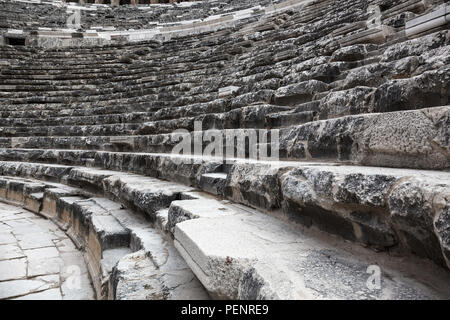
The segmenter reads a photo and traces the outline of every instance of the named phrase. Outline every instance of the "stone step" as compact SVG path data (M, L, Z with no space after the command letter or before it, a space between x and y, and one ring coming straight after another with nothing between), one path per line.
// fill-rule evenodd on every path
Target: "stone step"
M122 99L136 98L139 97L140 99L149 98L158 99L159 101L168 102L173 105L176 106L187 104L207 102L218 98L218 93L215 89L209 92L194 94L191 96L178 96L170 94L158 95L153 92L152 88L144 90L139 89L132 91L126 91L120 92L113 89L111 93L107 93L103 94L96 89L94 93L75 90L71 94L68 92L57 91L52 94L48 92L44 94L38 95L31 93L27 93L21 96L15 93L9 93L1 94L3 105L14 104L39 103L73 103L75 101L80 103L85 102L108 101L108 100L112 101Z
M293 105L308 102L314 100L314 94L329 90L328 89L328 85L326 83L316 80L310 80L287 86L279 88L276 92L274 98L275 104L284 105Z
M306 111L298 112L286 111L288 112L283 112L271 114L266 117L265 121L268 128L279 128L302 124L314 121L317 114L317 112L313 111Z
M95 78L84 79L80 76L75 79L59 79L55 77L51 79L45 79L41 76L34 75L30 77L22 76L0 75L1 90L4 92L11 91L19 92L20 91L32 91L36 92L43 91L62 91L88 88L102 87L106 91L110 85L117 91L126 88L129 90L137 87L142 88L153 88L156 92L171 89L175 90L180 89L185 89L188 85L194 89L198 88L202 83L201 79L192 75L186 74L186 78L190 81L183 84L166 84L163 78L158 79L157 75L148 72L146 73L134 74L132 78L126 78L115 75L103 76L97 73Z
M94 197L87 195L85 191L53 183L49 184L43 181L9 177L3 177L0 181L0 198L21 205L25 203L29 196L25 191L38 184L42 185L56 197L48 198L50 193L44 193L40 201L47 204L45 215L49 217L65 230L80 247L85 249L84 257L97 294L97 299L113 299L118 300L135 298L146 299L210 299L207 293L175 249L172 243L156 230L143 217L123 208L120 204L101 197ZM18 193L17 183L21 185L22 197L12 196L12 190ZM71 193L85 194L85 196L67 196L67 192L60 192L65 189L71 189ZM41 214L42 205L34 208L33 212ZM132 265L129 260L130 256L134 257ZM146 282L142 279L153 279ZM133 290L129 289L132 284Z
M132 65L128 68L124 68L124 64L117 64L117 62L104 62L99 58L83 61L82 57L72 61L66 58L59 62L54 60L47 63L40 61L41 64L23 64L15 65L1 71L1 74L11 76L18 79L27 78L63 80L73 80L75 76L84 79L92 79L98 76L99 78L112 76L116 76L120 79L127 79L132 80L139 79L135 76L141 76L143 79L145 75L152 76L157 76L158 70L162 67L166 67L166 65L155 66L144 62L139 65ZM204 73L215 68L222 68L224 61L216 61L220 56L217 55L210 57L209 61L202 61L198 58L191 62L183 60L179 62L183 64L183 68L178 68L175 61L167 65L167 70L168 74L174 74L176 71L182 74L197 73ZM212 69L208 70L209 65ZM68 75L67 72L73 72Z
M401 3L390 8L382 13L382 17L380 17L384 20L407 11L407 12L422 13L425 9L426 4L424 1L418 0L408 0L410 1L405 1Z
M0 137L13 137L36 136L79 136L86 135L90 136L103 135L132 135L141 125L137 123L120 123L116 124L91 125L57 126L53 127L49 126L19 127L0 127Z
M85 75L73 72L70 77L63 73L63 76L54 76L33 74L27 75L14 73L13 75L5 75L6 71L0 76L1 90L4 92L12 91L23 92L31 91L35 92L46 91L66 91L78 89L90 89L94 86L102 87L106 94L109 87L117 91L128 91L136 89L136 87L143 88L153 88L161 91L167 89L182 89L186 90L186 86L190 84L193 88L200 86L202 82L201 76L207 77L212 71L204 72L197 71L195 74L187 72L179 75L189 79L184 85L177 81L172 81L172 83L167 83L167 79L162 78L157 71L152 71L146 70L142 72L135 72L128 76L122 76L115 73L110 74L106 73L92 72ZM221 72L225 77L228 73ZM72 72L71 69L64 72ZM170 78L170 71L168 75Z
M184 129L191 131L196 129L195 122L198 121L203 125L203 130L214 129L226 129L259 127L264 128L264 116L279 110L285 110L287 108L263 104L259 104L222 113L211 113L195 117L177 118L170 119L171 114L177 115L169 111L156 113L156 117L161 117L168 120L161 120L146 122L139 124L140 120L146 120L138 117L147 115L142 113L130 114L125 115L125 121L132 120L131 124L130 122L121 123L115 116L116 122L109 124L107 118L104 124L100 125L105 116L82 118L69 117L67 121L76 122L83 122L76 125L69 123L65 125L62 118L54 118L58 122L58 126L53 126L49 123L45 126L34 125L22 119L22 126L10 127L0 127L0 135L17 137L33 135L38 136L51 136L106 135L124 135L166 133L171 133L178 129ZM196 114L200 112L190 111L186 107L185 114ZM137 117L135 120L133 116Z
M0 119L0 126L9 127L20 127L25 126L29 127L46 125L44 126L76 125L92 125L101 123L102 124L127 123L138 123L152 120L151 114L148 112L132 112L134 113L118 114L114 114L95 116L79 116L57 117L50 117L46 119L38 118L17 118L9 117Z
M173 270L168 267L161 269L156 268L149 260L145 252L142 250L124 256L115 266L112 272L111 281L112 290L115 299L120 300L177 300L181 299L190 300L207 300L210 298L198 280L194 282L195 277L190 270L183 269ZM172 289L168 286L175 280L181 281L176 288ZM175 268L177 263L174 257L170 262Z
M95 189L104 187L106 192L116 199L120 199L120 201L127 204L128 206L144 212L149 219L156 220L156 211L168 207L170 202L178 198L180 193L189 191L191 188L176 184L159 180L136 175L124 174L121 175L114 171L101 170L88 168L76 168L71 171L69 175L69 181L79 186L94 188ZM103 187L100 185L103 180Z
M110 104L102 101L88 108L85 103L57 104L33 104L11 105L7 105L3 108L0 108L2 117L7 118L39 118L43 119L61 116L84 116L118 114L136 112L155 112L162 108L167 108L167 105L160 103L140 101L136 99L126 99L126 104L122 103L124 99L120 99ZM133 107L132 107L128 104L133 104Z

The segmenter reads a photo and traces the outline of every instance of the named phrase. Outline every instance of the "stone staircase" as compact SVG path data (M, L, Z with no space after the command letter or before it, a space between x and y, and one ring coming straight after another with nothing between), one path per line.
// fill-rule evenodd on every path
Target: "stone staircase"
M60 180L68 179L72 184L82 184L84 180L75 178L77 175L101 173L101 177L107 177L108 172L76 170L72 172L69 166L40 166L36 169L42 172L40 180L5 176L1 178L2 190L2 199L10 203L22 206L27 209L50 219L69 235L79 249L83 250L88 269L96 291L97 299L208 299L207 293L175 249L170 239L142 214L137 214L124 208L121 204L96 195L98 185L88 184L93 192L86 191L86 187L82 188L73 187L41 179ZM167 192L159 195L159 201L170 203L170 198L188 188L153 179L145 179L147 183L157 189L172 187L172 195ZM63 176L70 171L69 177ZM136 176L128 175L129 179Z
M178 24L186 20L201 20L218 13L231 13L238 10L248 9L255 5L252 1L243 0L199 1L186 4L174 3L119 7L90 3L79 5L74 1L67 3L57 0L45 1L27 1L1 0L0 5L0 15L2 23L0 28L7 28L35 30L39 27L44 28L63 28L72 11L76 9L81 10L81 27L86 30L91 28L95 30L108 29L118 30L139 29L160 23ZM265 6L272 1L263 0L258 3Z
M129 42L67 48L43 48L28 46L0 46L0 162L4 193L0 197L53 219L83 250L99 298L120 299L238 298L243 299L412 299L449 297L450 238L449 197L450 34L447 23L433 21L446 16L447 1L349 1L317 0L295 7L267 13L212 31L175 37L165 41ZM380 290L371 290L366 286L367 266L380 265L384 279ZM174 152L180 141L180 132L189 139L190 154L180 155ZM278 141L279 162L261 156ZM211 136L226 143L210 154ZM239 149L227 138L249 140ZM420 25L419 20L429 26L407 31Z

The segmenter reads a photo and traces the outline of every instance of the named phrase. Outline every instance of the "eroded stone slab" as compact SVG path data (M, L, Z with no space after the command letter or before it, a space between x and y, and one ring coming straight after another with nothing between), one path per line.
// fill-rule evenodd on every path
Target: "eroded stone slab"
M77 250L71 240L52 222L27 211L13 206L0 203L0 230L0 299L15 299L32 300L41 299L50 300L73 299L94 299L95 297L82 254ZM16 215L17 211L23 217L16 219L10 219L11 213ZM26 217L22 214L26 212Z
M218 217L226 215L231 215L235 213L233 210L221 202L214 199L200 199L198 200L185 200L173 201L169 209L168 215L168 219L169 227L173 230L176 224L186 220L201 218L211 218Z
M447 271L431 266L438 277L431 281L429 286L424 286L420 278L420 272L402 273L395 271L394 265L401 266L402 270L415 269L414 263L407 265L400 259L381 254L374 255L368 252L356 255L350 254L347 249L331 244L294 229L288 224L260 213L235 210L240 213L216 218L201 218L184 221L177 224L175 230L175 246L202 283L213 296L220 298L263 299L405 299L442 298L449 297ZM373 265L379 266L384 274L381 289L373 290L365 284L368 278L367 268Z

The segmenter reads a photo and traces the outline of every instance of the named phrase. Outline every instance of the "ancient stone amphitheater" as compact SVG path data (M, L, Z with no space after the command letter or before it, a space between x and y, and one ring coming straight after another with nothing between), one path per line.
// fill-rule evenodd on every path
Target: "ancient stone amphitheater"
M450 299L450 31L450 2L445 0L228 0L116 6L37 0L0 0L0 298L129 299ZM71 275L64 267L78 266L83 286L68 286Z

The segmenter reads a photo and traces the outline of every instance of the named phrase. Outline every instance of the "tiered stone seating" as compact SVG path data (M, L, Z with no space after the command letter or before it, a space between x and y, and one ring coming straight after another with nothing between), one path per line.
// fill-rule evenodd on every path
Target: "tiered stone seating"
M35 167L41 173L32 176L38 176L40 180L4 177L0 180L2 198L9 202L23 206L31 211L48 217L63 229L72 239L78 247L85 250L85 258L98 298L126 299L208 299L208 295L174 248L167 244L163 234L159 232L143 216L134 214L113 201L90 194L84 190L52 182L42 181L42 177L58 180L72 168L65 166L41 166ZM161 181L158 187L173 188L173 193L190 190L184 186L178 187ZM157 187L154 180L147 180L147 184ZM8 171L12 173L13 167L9 166ZM131 258L134 264L126 263ZM171 196L165 193L162 198ZM74 182L75 178L71 175L70 179ZM33 171L33 165L27 167ZM27 175L23 172L15 175Z
M30 210L45 214L46 199L52 197L57 205L50 215L84 246L99 298L180 298L192 289L196 298L204 294L197 283L182 292L163 289L150 293L141 288L136 296L126 296L137 277L128 282L127 272L137 275L158 271L159 287L173 288L150 249L146 251L143 238L132 235L149 223L134 217L133 211L142 212L167 238L168 244L152 250L168 250L183 263L183 280L192 271L212 298L440 298L449 296L450 239L449 196L450 35L447 24L432 23L410 37L405 30L412 19L427 20L430 14L449 4L441 2L404 1L398 2L324 0L305 2L302 6L266 15L217 30L167 40L60 49L1 46L0 99L0 162L6 190L17 175L26 179L23 185L41 183L41 188L19 199ZM194 141L205 131L228 142L226 137L269 133L273 141L279 135L279 162L266 159L244 159L273 145L260 139L226 160L216 154L204 155L210 141L200 141L203 146L188 156L171 154L180 139L180 128ZM365 287L367 265L381 264L385 283L381 291L373 292ZM103 209L86 209L85 230L75 230L85 201ZM112 247L95 216L111 221ZM60 188L78 188L73 192L50 195L49 179ZM142 270L130 270L128 259L142 259ZM95 240L90 248L88 230L93 230ZM437 274L424 282L423 274ZM409 270L404 281L399 270ZM102 258L109 267L102 273Z
M111 6L90 3L83 6L75 3L76 1L60 1L54 0L48 1L32 0L28 1L2 0L0 4L0 29L5 28L32 30L36 28L64 28L67 21L73 9L81 9L81 27L86 30L92 28L113 28L117 30L140 29L147 28L160 23L177 23L189 20L200 20L216 14L228 14L235 11L247 9L254 6L254 2L246 0L197 1L189 3L180 3L128 6ZM263 0L257 2L263 6L269 5L271 1ZM280 1L272 1L275 3Z
M0 196L8 201L49 217L65 230L79 247L84 248L86 261L93 279L98 298L131 299L203 299L208 297L178 255L178 251L206 289L214 298L275 299L325 298L330 299L434 299L448 296L448 273L422 260L414 259L406 262L400 257L364 252L347 244L344 250L333 238L323 239L297 230L287 223L245 207L225 202L182 185L124 172L32 163L2 162L0 166L3 177L0 181ZM382 289L374 292L365 286L367 277L366 267L375 263L381 266L384 276ZM163 233L173 233L176 250L164 239ZM154 228L144 218L122 207L119 202L155 222ZM423 272L427 273L427 286L421 283ZM91 195L97 192L113 200ZM80 188L67 187L67 182ZM45 180L65 182L61 184Z

